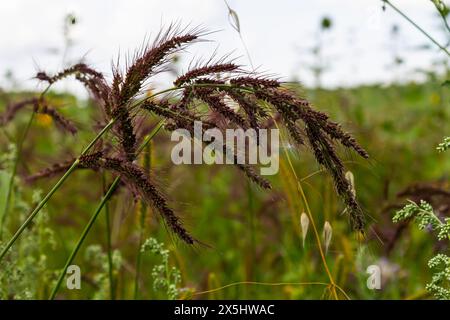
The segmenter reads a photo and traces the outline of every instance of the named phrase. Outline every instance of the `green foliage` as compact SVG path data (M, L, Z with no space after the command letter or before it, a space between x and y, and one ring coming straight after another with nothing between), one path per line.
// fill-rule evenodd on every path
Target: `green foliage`
M110 298L109 277L109 269L108 258L107 254L103 251L101 246L97 244L94 244L87 247L85 251L85 262L95 268L95 272L92 279L97 289L94 294L93 299L98 299L102 300ZM119 270L122 265L122 257L119 251L114 250L112 256L113 270Z
M450 137L446 137L443 142L438 145L437 150L440 152L444 152L448 150L449 148L450 150Z
M397 212L393 218L394 223L407 219L414 218L419 226L422 230L428 227L437 232L437 236L438 240L450 239L450 218L445 218L443 222L436 216L430 204L422 200L419 205L411 201L402 209ZM431 283L427 284L426 288L435 295L436 298L441 299L450 299L450 258L444 254L438 254L429 260L428 264L429 268L435 270L435 273L433 274Z
M428 264L429 268L435 270L435 273L433 274L431 283L427 284L426 288L435 295L435 297L442 300L446 300L450 299L450 285L449 287L450 279L450 257L443 254L439 254L429 260Z
M178 287L181 281L181 272L174 266L170 266L169 261L169 250L165 249L163 243L159 243L156 239L152 238L148 238L144 243L141 248L142 252L149 252L157 256L161 259L161 263L154 266L152 270L153 288L155 291L164 290L166 295L166 298L170 300L174 300L179 298L182 292L187 290Z

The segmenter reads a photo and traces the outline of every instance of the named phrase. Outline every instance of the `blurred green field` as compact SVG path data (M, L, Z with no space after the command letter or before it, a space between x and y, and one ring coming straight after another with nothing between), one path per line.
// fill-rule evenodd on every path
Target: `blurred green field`
M153 237L170 249L169 264L180 270L181 277L179 298L198 299L311 299L330 298L330 292L323 283L329 283L311 226L302 247L300 215L306 211L286 156L290 157L305 194L321 237L325 220L331 224L333 233L326 260L336 284L352 299L388 299L431 298L424 286L432 277L426 262L438 251L449 249L411 224L392 224L392 215L409 200L426 199L446 217L450 214L450 198L426 190L449 190L450 163L448 154L436 152L436 147L450 131L450 87L441 85L447 77L432 74L426 82L364 86L334 90L293 88L311 100L317 109L328 113L350 131L371 156L368 161L359 159L355 154L340 150L347 166L354 176L356 192L367 216L368 224L365 237L361 239L349 228L343 205L336 195L329 175L321 170L305 147L297 150L285 140L281 153L280 173L269 178L274 186L269 193L251 184L232 166L184 165L175 167L170 160L171 143L169 133L162 131L152 140L150 151L152 176L166 192L171 204L182 217L191 233L206 245L190 247L175 239L152 210L148 208L143 231L140 226L141 206L128 192L119 191L110 203L111 238L114 251L115 299L164 299L168 297L165 289L153 289L152 267L161 263L161 258L149 252L142 254L139 289L135 294L136 263L141 231L144 239ZM29 298L46 299L55 283L57 275L102 196L103 186L101 174L81 170L76 172L46 206L45 211L13 247L12 251L1 264L0 283L0 299ZM41 197L56 182L54 178L27 185L22 178L54 163L75 157L94 135L91 124L98 111L89 101L82 101L67 94L50 92L47 98L80 127L80 134L73 136L56 131L50 118L38 114L25 143L12 198L11 212L6 218L1 240L8 239L26 217L40 190ZM82 269L82 290L69 290L62 286L57 298L72 299L110 299L105 216L103 211L74 261ZM16 120L2 128L0 135L0 210L5 203L7 180L11 170L10 149L23 131L31 114L30 110L21 112ZM381 290L369 290L366 285L368 265L380 264L383 274ZM2 92L0 98L0 113L6 108L7 103L34 94L25 92Z

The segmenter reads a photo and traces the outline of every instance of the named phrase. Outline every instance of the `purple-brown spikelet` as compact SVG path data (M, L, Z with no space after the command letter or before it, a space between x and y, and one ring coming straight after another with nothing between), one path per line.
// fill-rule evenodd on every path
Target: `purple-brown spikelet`
M247 117L251 128L258 130L260 127L260 119L267 116L266 112L258 105L256 99L248 94L246 95L238 91L234 90L228 90L227 95L237 103L244 111Z
M47 178L51 178L63 173L67 171L77 159L73 158L63 162L53 164L53 165L25 178L27 183L32 183L40 179ZM97 164L98 159L103 155L103 152L97 152L85 155L84 155L79 158L79 162L76 169L87 169L96 170L100 167Z
M120 94L121 88L121 84L123 80L123 78L121 74L117 69L118 68L114 68L113 71L113 79L111 85L110 95L109 98L109 104L112 106L118 106L120 105L121 93ZM108 116L112 117L112 109L110 108L107 113Z
M106 115L111 116L111 106L112 104L110 99L111 93L111 89L105 80L102 75L98 76L91 76L83 74L78 74L74 77L84 85L93 98L103 109Z
M327 169L332 176L337 192L342 198L348 209L351 224L354 229L362 231L364 227L364 215L360 207L352 190L352 188L349 182L345 177L344 165L337 155L335 150L332 144L326 136L312 123L306 126L306 132L309 142L317 161Z
M324 113L313 109L310 104L306 99L299 99L286 90L268 88L264 90L260 89L255 90L255 94L258 98L271 104L280 114L283 121L291 136L298 144L304 144L303 132L306 132L306 136L318 163L322 165L331 175L338 193L347 207L350 215L350 219L353 229L362 230L364 226L364 216L349 183L345 177L345 169L343 164L337 154L331 139L338 141L343 145L353 149L364 158L368 157L367 152L357 143L355 139L341 129L339 125L329 120L329 116ZM304 128L302 128L297 124L299 121L303 122Z
M212 90L208 88L199 88L194 90L194 93L197 98L203 101L213 110L221 114L232 123L244 129L246 129L250 127L246 119L244 119L241 115L237 113L226 105L223 101L222 97L216 93L214 94Z
M182 128L191 126L193 127L195 121L202 121L202 119L191 112L185 108L181 108L177 105L170 105L168 101L159 101L158 103L151 101L145 101L140 107L145 110L153 113L164 118L172 120L178 127Z
M288 129L289 134L295 142L296 143L299 145L304 145L304 140L302 134L302 130L296 125L295 121L292 121L291 119L283 117L283 122L286 127L287 131Z
M215 64L203 66L189 71L177 78L174 82L174 86L180 86L191 81L203 76L235 71L240 67L232 63L225 63L223 64Z
M226 155L231 154L233 158L232 163L248 177L248 178L261 187L265 189L271 189L271 185L269 181L257 174L254 169L251 165L243 164L239 164L236 153L228 147L226 143L223 143L222 146L223 154ZM176 123L171 123L169 128L170 130L181 129L185 129L189 131L192 137L194 137L194 130L193 123L184 123L182 124L174 122ZM212 123L202 127L202 136L205 136L205 131L209 128L218 127Z
M243 172L244 172L247 177L255 183L264 189L271 189L272 187L269 181L256 173L253 167L252 167L248 165L240 164L236 164L237 167Z
M135 135L131 117L128 111L119 116L119 120L117 124L117 130L119 134L120 141L124 155L129 161L133 160L135 156L136 146L136 135Z
M42 170L32 175L26 177L25 180L28 183L32 183L36 181L37 180L44 178L51 178L68 170L71 165L75 160L76 159L72 159L72 160L54 164L50 167Z
M120 98L120 103L125 103L131 98L139 92L144 81L148 79L149 76L155 73L155 69L166 62L166 57L170 54L182 49L184 44L191 42L199 38L196 33L189 33L182 35L177 35L171 36L171 32L169 29L164 35L160 36L161 39L153 46L145 49L141 55L135 59L134 63L129 67L125 75L121 89Z
M0 117L0 123L3 125L12 121L18 112L24 108L28 106L35 106L39 99L35 98L30 98L14 103L8 105L5 111Z
M54 121L56 125L60 130L69 132L73 135L77 133L77 129L73 123L62 115L54 108L47 105L43 105L38 108L36 112L41 114L45 114L51 117Z
M171 230L185 242L189 244L194 244L196 241L183 226L180 219L176 215L173 210L169 207L165 198L151 182L150 179L143 169L132 163L120 159L104 157L106 158L93 158L89 159L90 163L81 163L86 165L90 165L94 167L100 167L109 170L111 170L119 174L125 182L133 186L145 200L155 207L161 215Z
M48 115L54 120L56 125L60 130L69 132L74 135L77 131L77 129L73 123L62 115L54 108L49 106L47 101L45 99L33 98L29 98L16 103L10 104L7 108L3 115L0 116L0 123L5 124L13 120L16 114L25 107L32 106L34 112Z
M280 86L280 84L277 80L265 78L257 77L253 77L248 76L244 77L239 77L231 79L230 82L232 85L245 87L246 86L252 87L267 88L276 88Z
M56 82L72 75L80 74L87 75L95 77L101 77L102 75L98 72L83 63L79 63L65 69L58 73L52 76L50 76L44 72L38 72L35 77L36 79L47 82L47 83L52 84Z

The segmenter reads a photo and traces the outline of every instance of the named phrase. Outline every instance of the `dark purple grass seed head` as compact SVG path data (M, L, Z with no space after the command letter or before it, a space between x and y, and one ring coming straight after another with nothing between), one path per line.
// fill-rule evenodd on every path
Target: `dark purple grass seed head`
M35 77L36 79L47 82L47 83L52 84L63 79L72 75L80 74L103 78L103 75L83 63L79 63L74 65L63 70L55 75L51 76L46 73L42 71L38 72Z
M187 243L192 244L197 242L185 229L161 192L157 189L143 169L134 163L138 143L144 138L135 117L139 114L132 107L138 105L137 110L144 110L166 120L166 129L173 130L183 128L193 133L194 121L203 121L204 126L203 130L216 127L221 128L220 120L224 119L227 127L253 128L257 129L272 126L279 121L283 124L290 136L299 145L308 144L317 162L327 170L333 179L337 193L346 205L352 227L358 230L364 229L364 216L349 183L345 177L345 167L336 150L335 145L340 144L355 151L365 159L369 156L350 134L344 131L339 124L332 122L326 113L315 110L308 100L299 98L290 91L282 87L279 81L250 73L244 73L234 64L222 60L194 68L177 78L173 84L182 92L181 98L175 102L167 100L157 101L146 100L139 102L136 97L145 89L150 77L162 71L172 54L184 49L186 45L199 39L199 33L195 31L181 33L174 29L169 28L166 32L160 33L153 45L145 47L138 53L122 74L117 65L113 67L113 79L109 84L100 73L83 64L78 64L51 76L42 71L35 77L51 84L72 74L83 84L103 109L105 117L102 122L115 119L116 123L112 132L119 141L119 151L114 153L114 148L80 157L78 167L96 170L105 170L121 177L128 189L155 207L171 230ZM270 189L270 182L258 175L253 166L236 164L239 169L252 181L263 188ZM63 171L71 163L63 163L36 174L36 178L54 175ZM52 115L60 126L70 127L53 109L47 106L36 110ZM236 109L229 107L226 100L231 98L240 108ZM10 115L1 118L9 118L23 105L18 105L9 111ZM211 117L212 113L218 115L217 119ZM229 149L223 145L224 154ZM203 120L209 117L210 122ZM272 112L276 118L271 117Z
M230 72L238 70L239 66L232 63L226 63L222 64L215 64L203 66L189 71L177 78L174 82L174 86L180 86L191 81L203 76L208 76L223 73Z
M184 35L176 35L166 39L164 38L153 46L144 50L143 54L135 59L134 63L129 67L124 77L123 83L121 87L119 104L125 103L140 91L143 83L151 75L155 73L154 69L164 63L168 55L182 49L182 45L198 39L198 35L189 33Z

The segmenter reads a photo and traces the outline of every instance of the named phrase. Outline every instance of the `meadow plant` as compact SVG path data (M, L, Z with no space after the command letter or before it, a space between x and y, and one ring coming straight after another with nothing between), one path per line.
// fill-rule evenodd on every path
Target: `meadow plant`
M422 231L426 229L436 231L438 241L450 241L450 218L441 218L435 214L431 205L425 201L421 200L419 204L411 201L403 208L401 210L397 211L393 218L393 222L401 222L399 221L414 219ZM428 267L434 271L431 282L426 285L426 289L433 293L436 298L450 300L450 257L442 253L439 253L428 261ZM450 141L448 137L436 148L440 153L448 149Z
M153 267L151 275L153 279L153 288L157 293L162 289L165 293L167 299L172 300L179 299L183 292L190 291L185 288L179 288L181 281L181 272L174 266L170 266L169 259L169 250L165 249L164 244L159 242L153 238L149 238L144 243L141 248L142 253L150 253L157 256L161 259L161 263L157 264Z
M95 244L87 247L84 254L86 262L86 265L92 265L96 270L92 278L93 283L96 287L96 290L93 299L102 299L100 300L108 299L110 295L111 288L109 286L112 284L109 281L109 265L108 258L107 254L103 251L100 245ZM114 250L112 253L112 258L113 270L119 270L122 264L122 257L120 251Z
M158 34L153 44L145 45L127 65L126 71L121 72L119 62L113 68L113 76L110 83L102 74L82 62L53 75L41 71L35 77L50 86L59 81L72 76L86 87L101 111L101 118L96 121L103 124L103 128L78 157L57 163L27 178L31 182L41 178L63 175L14 236L0 255L0 259L39 211L75 169L88 169L96 171L108 172L121 179L121 183L135 196L144 200L159 213L170 230L187 244L199 243L185 228L180 218L171 208L163 192L158 188L149 174L133 160L137 157L139 147L150 128L143 126L145 115L150 113L162 118L167 130L185 129L192 133L194 121L202 121L204 128L223 128L260 129L272 117L279 118L298 146L305 145L309 146L318 163L331 174L337 191L347 208L353 229L362 231L364 227L364 214L345 175L345 167L335 148L336 142L353 150L365 159L368 155L349 133L345 132L338 123L331 121L328 115L314 109L309 101L298 97L283 86L280 81L243 70L241 66L225 59L212 60L192 66L174 81L174 86L151 95L144 94L151 86L151 77L165 71L172 55L185 49L187 45L200 41L206 33L202 30L182 28L172 26ZM42 94L39 98L23 101L10 106L2 118L4 123L10 121L18 111L28 105L33 106L34 112L43 112L54 118L61 128L75 133L74 126L47 104ZM251 181L265 189L271 188L270 182L257 174L252 165L235 164ZM236 111L226 103L231 99L239 106Z
M436 232L438 240L450 240L450 218L445 218L442 220L435 214L431 205L424 201L422 201L418 204L411 201L410 203L396 213L393 218L393 222L398 222L403 220L414 219L417 223L420 229L430 229ZM431 282L426 285L427 290L433 293L436 298L450 300L450 257L444 254L440 253L429 260L428 267L434 271Z

